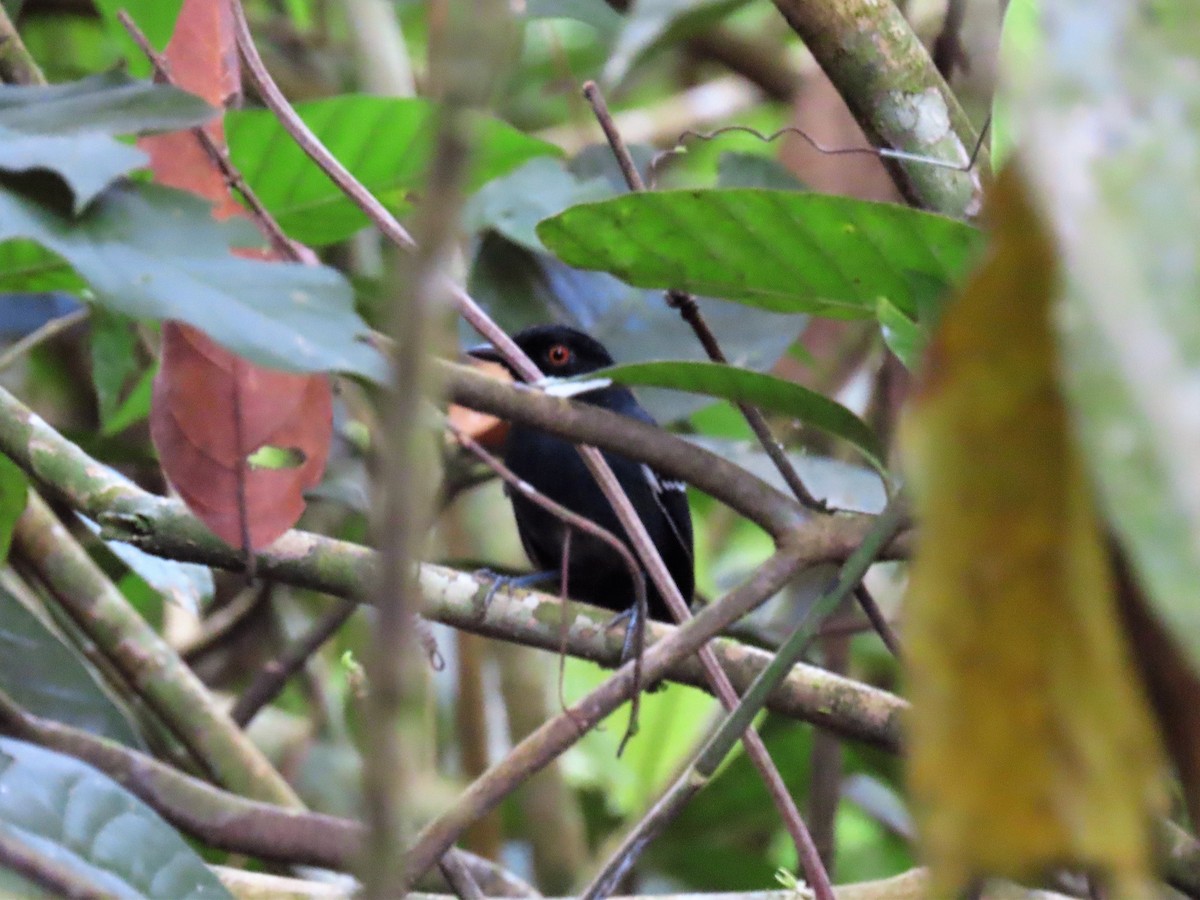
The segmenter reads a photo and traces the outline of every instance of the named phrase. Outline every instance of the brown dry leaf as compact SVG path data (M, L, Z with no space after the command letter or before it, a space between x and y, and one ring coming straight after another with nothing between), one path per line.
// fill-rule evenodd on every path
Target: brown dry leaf
M489 414L483 413L455 404L450 404L447 413L450 423L485 447L495 449L503 445L509 427L505 421ZM469 359L468 363L473 367L490 376L511 382L513 377L506 367L499 363L485 360Z
M192 511L225 542L250 550L266 545L294 525L304 510L303 492L318 483L323 473L332 434L331 391L327 376L285 373L257 366L216 345L199 331L175 321L163 323L163 362L155 381L150 423L151 434L166 475ZM221 108L241 91L231 8L225 0L185 0L165 54L174 83ZM149 153L156 181L212 199L216 219L244 214L219 171L191 130L141 138L138 145ZM279 468L252 467L247 458L264 446L285 450L295 463ZM205 126L210 136L223 145L223 126L219 119Z
M1151 871L1150 820L1162 807L1162 763L1157 734L1121 628L1112 563L1058 386L1051 306L1056 289L1054 248L1011 167L991 191L988 215L994 237L990 256L941 320L903 437L921 533L905 613L912 703L910 782L927 859L945 897L977 875L1031 876L1058 864L1109 872L1124 897Z

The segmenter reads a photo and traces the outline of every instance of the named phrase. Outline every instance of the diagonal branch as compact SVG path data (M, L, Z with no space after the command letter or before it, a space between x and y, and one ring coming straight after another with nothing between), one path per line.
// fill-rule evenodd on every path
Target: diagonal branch
M960 105L906 19L892 0L774 0L775 6L811 52L836 87L872 145L959 164L967 161L976 134ZM983 189L978 174L919 163L888 162L901 193L917 205L953 217L968 217L978 213Z

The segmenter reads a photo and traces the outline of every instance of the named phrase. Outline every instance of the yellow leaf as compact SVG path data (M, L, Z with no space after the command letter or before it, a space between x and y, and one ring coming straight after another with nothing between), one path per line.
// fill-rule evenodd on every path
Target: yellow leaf
M1151 870L1150 820L1163 801L1161 749L1116 611L1115 582L1105 536L1070 428L1056 376L1056 351L1051 319L1056 286L1054 246L1030 204L1015 167L1007 168L988 198L993 241L989 257L940 321L902 438L921 533L906 606L906 645L912 702L910 783L927 860L942 897L980 875L1031 876L1059 864L1107 872L1120 885L1138 884Z

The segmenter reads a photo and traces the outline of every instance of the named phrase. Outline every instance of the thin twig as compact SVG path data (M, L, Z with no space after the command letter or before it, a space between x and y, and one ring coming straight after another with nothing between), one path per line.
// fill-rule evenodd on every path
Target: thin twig
M868 619L872 627L881 639L889 651L897 658L901 657L901 643L899 638L891 624L884 615L868 589L863 584L859 584L854 591L855 598Z
M0 354L0 371L4 371L12 365L23 355L39 345L87 319L91 310L85 306L67 314L50 320L12 344Z
M644 574L627 546L606 529L594 522L573 512L545 495L517 475L500 460L480 445L448 419L445 425L457 442L478 458L509 486L568 525L567 539L573 529L581 531L605 543L615 551L629 572L634 589L638 618L634 652L634 686L631 698L632 706L628 728L618 750L618 756L630 737L636 734L642 684L641 658L643 653L648 612ZM565 598L566 560L569 550L568 544L564 548L563 581Z
M513 750L461 794L452 807L429 823L418 836L408 856L413 873L433 864L456 841L464 828L492 809L516 787L560 755L625 700L632 684L632 660L569 709L561 712L517 744ZM748 580L719 601L707 607L644 654L644 676L649 682L659 679L671 662L702 651L716 634L777 591L793 577L802 564L798 561L795 548L785 546L761 565ZM750 753L752 744L746 741Z
M278 657L267 662L250 685L241 695L230 712L230 717L241 727L245 729L263 707L272 702L290 679L348 619L360 605L356 598L342 600L319 620L313 626L303 637L284 650Z
M782 446L772 433L761 411L750 403L738 402L737 406L766 452L799 502L808 508L820 512L828 512L826 504L811 494L796 471ZM608 109L602 94L595 82L587 81L583 88L584 97L588 100L624 175L630 190L634 192L644 191L646 187ZM668 305L679 310L681 316L694 332L711 361L728 365L728 360L702 314L693 296L685 292L672 290L665 293Z
M439 869L459 900L484 900L484 895L471 873L461 858L451 853L446 853L439 862Z
M833 900L832 887L803 818L764 745L755 732L746 729L743 736L748 754L758 769L793 841L809 882L816 891L818 900ZM804 505L819 512L827 511L824 505L810 494L771 433L760 411L748 404L738 403L739 407L798 500ZM618 132L597 85L589 80L582 89L606 135L631 190L640 191L646 187ZM680 292L669 292L667 302L680 310L683 317L692 327L711 358L720 363L728 362L693 298ZM736 705L737 698L708 647L701 650L701 660L713 677L719 699L728 710ZM688 614L686 607L676 608L673 597L664 597L678 621L686 622ZM606 896L615 885L614 881L595 896Z
M57 897L63 900L111 900L115 895L96 886L94 880L67 862L67 854L48 849L45 840L35 842L21 839L24 833L20 828L6 828L0 831L0 868L6 871L13 872L39 888L52 892L49 896ZM41 890L38 895L47 896Z
M240 171L233 165L227 149L218 144L202 125L191 129L201 146L225 178L228 187L240 194L250 211L254 220L271 244L275 252L287 260L313 265L317 263L317 257L310 249L288 237L245 180ZM157 81L169 84L174 83L166 60L154 48L129 14L123 9L117 12L118 19L135 43L151 63Z
M802 655L820 624L854 589L881 551L903 525L906 514L900 501L892 500L875 522L870 532L842 567L836 585L814 604L766 668L757 677L738 705L708 740L694 761L636 828L632 830L582 895L587 900L606 897L653 839L674 819L692 797L709 781L740 735L748 729L770 693ZM833 892L825 869L811 842L804 850L813 854L815 859L802 858L805 874L817 898L832 900Z
M0 82L18 85L46 85L46 79L22 40L19 33L4 7L0 4Z

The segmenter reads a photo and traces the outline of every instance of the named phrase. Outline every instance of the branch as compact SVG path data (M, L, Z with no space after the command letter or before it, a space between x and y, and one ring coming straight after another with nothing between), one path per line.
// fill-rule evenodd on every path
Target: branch
M833 82L872 144L958 164L967 162L975 141L975 130L906 19L891 0L774 0L776 6ZM983 189L977 174L924 164L891 162L890 166L903 193L922 207L961 219L978 213Z
M25 46L14 24L5 9L0 4L0 82L18 85L46 85L46 79L34 59Z
M289 806L302 806L294 792L266 758L225 713L201 681L128 602L59 521L41 497L31 491L26 508L14 529L14 547L38 572L59 604L114 664L129 684L134 685L180 740L223 785L248 795Z
M898 500L893 499L877 520L871 531L843 566L835 586L816 601L765 669L761 671L735 708L705 743L692 763L629 834L583 893L585 900L607 897L645 848L677 817L689 800L707 785L740 736L749 729L771 690L784 679L794 663L800 658L820 624L859 584L879 552L903 523L904 512ZM805 874L817 897L832 900L833 892L822 862L810 840L803 850L815 858L801 857Z
M0 691L0 732L76 758L103 772L158 812L172 825L213 848L276 862L317 866L343 871L352 869L361 851L364 829L360 822L320 813L292 809L242 797L185 774L160 761L117 742L34 715ZM534 889L495 864L455 848L448 854L460 858L492 896L536 897Z
M571 440L613 451L648 463L663 475L683 480L723 502L764 528L776 541L806 520L807 514L794 500L727 460L646 423L587 404L554 397L518 384L514 385L489 377L470 367L440 361L437 366L449 398L455 403L515 422L536 427Z
M469 824L490 811L511 791L564 752L626 699L633 686L634 664L630 661L584 698L554 717L513 747L509 754L467 788L452 807L423 828L410 852L408 862L412 873L421 873L434 864ZM785 585L802 566L798 549L785 546L760 566L747 581L646 651L643 663L644 676L649 682L662 678L672 663L698 653L712 638Z

